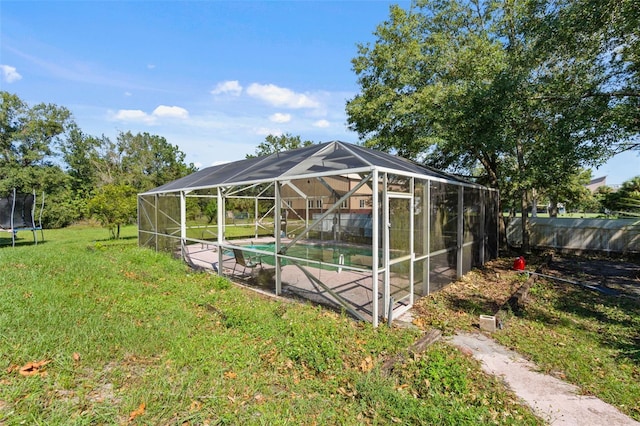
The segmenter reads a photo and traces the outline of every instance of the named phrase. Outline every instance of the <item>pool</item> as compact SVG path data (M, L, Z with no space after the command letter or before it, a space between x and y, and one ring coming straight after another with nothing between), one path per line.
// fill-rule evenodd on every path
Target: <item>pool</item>
M303 260L310 260L315 262L308 264L312 265L318 262L325 264L350 266L362 268L371 268L372 264L372 248L341 245L313 244L296 244L287 249L286 255ZM275 252L275 243L267 244L244 246L247 248L262 251L271 252ZM275 261L274 256L264 255L260 255L262 262L269 265L274 265ZM283 264L286 265L287 259L283 259Z

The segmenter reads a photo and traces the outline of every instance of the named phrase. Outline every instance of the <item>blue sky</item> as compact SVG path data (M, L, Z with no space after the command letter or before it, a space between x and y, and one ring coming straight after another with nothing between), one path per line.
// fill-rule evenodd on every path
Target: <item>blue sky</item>
M186 154L186 160L200 167L245 158L269 134L289 133L315 142L335 140L358 142L357 135L346 128L345 102L358 92L356 76L350 67L359 43L373 42L376 27L388 18L391 3L409 7L410 1L161 1L21 1L1 0L0 8L0 89L16 94L31 105L42 102L55 104L70 109L78 125L87 135L115 137L119 131L146 132L164 137ZM594 177L606 175L609 184L620 183L640 173L640 157L634 153L617 157L594 173Z

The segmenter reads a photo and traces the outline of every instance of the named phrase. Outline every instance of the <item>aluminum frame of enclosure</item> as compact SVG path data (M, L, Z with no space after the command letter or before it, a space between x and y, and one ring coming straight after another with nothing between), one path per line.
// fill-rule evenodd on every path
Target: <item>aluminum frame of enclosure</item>
M498 235L498 192L419 165L398 157L343 142L336 141L204 169L138 196L139 245L172 252L194 266L210 268L233 279L242 279L276 294L291 294L329 305L377 326L381 320L390 321L410 309L417 298L434 292L497 255ZM249 257L260 257L262 265L246 277L235 276L230 272L235 261L231 254L233 249L240 249Z

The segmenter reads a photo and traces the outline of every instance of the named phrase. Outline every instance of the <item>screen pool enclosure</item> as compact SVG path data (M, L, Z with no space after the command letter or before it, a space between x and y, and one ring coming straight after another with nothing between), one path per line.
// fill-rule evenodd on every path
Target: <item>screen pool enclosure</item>
M471 269L498 255L498 192L422 166L399 157L343 142L333 141L293 150L206 168L185 177L138 195L139 245L171 252L195 267L212 269L219 274L275 294L303 298L341 310L377 326L380 320L390 321L410 309L417 298L439 290Z

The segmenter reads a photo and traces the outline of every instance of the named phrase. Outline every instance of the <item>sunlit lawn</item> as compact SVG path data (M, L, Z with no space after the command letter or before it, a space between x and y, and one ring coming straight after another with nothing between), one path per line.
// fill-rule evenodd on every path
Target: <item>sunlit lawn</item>
M419 335L416 330L375 328L318 307L268 298L232 284L216 275L190 272L182 262L167 255L137 247L136 228L125 228L120 241L109 241L103 228L75 228L45 232L46 242L33 246L26 232L15 247L0 246L0 423L10 424L367 424L407 423L412 424L536 424L540 422L507 391L498 380L483 376L476 364L446 344L438 343L423 353L404 357L389 374L379 370L386 359L406 350Z

